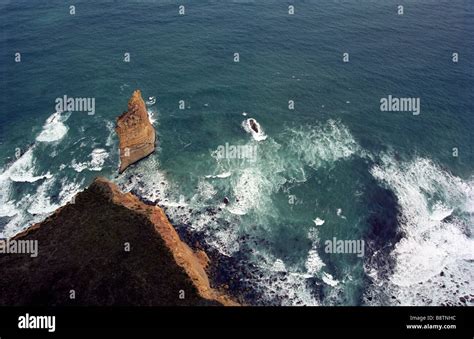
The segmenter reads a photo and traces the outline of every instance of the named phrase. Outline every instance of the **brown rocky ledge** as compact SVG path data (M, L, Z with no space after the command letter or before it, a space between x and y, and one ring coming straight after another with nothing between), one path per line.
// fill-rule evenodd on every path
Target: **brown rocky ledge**
M97 178L87 189L76 196L73 202L59 209L44 221L29 228L10 240L38 240L38 254L36 258L25 254L0 254L0 264L2 276L0 280L0 305L177 305L238 305L222 292L212 288L205 270L209 260L204 252L195 252L182 241L162 210L157 206L147 205L130 193L122 193L116 185L102 178ZM75 293L75 300L69 297Z
M149 155L154 151L155 143L155 131L149 119L145 103L142 98L140 90L135 90L132 95L128 103L128 111L124 112L117 118L116 125L116 131L119 139L120 159L120 164L119 173L121 173L130 165Z

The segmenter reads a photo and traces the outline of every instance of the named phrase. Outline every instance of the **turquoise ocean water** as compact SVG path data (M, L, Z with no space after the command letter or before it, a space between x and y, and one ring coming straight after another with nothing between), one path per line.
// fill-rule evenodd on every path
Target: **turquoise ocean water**
M0 6L0 232L5 238L46 217L99 175L110 178L123 188L163 207L181 235L193 245L196 241L211 254L216 264L212 273L215 284L225 284L244 302L267 305L410 305L462 304L459 298L473 293L474 269L473 218L474 208L473 155L474 7L472 1L404 1L404 15L397 15L397 1L294 1L295 15L289 15L287 1L184 1L185 15L179 15L178 4L172 1L75 1L75 15L70 15L70 5L59 1L1 1ZM148 106L158 137L156 153L118 176L118 141L114 131L115 118L124 110L134 89L140 89L145 99L156 96L156 103ZM62 96L95 98L95 115L79 112L55 113L55 99ZM421 113L380 111L380 99L386 96L420 98ZM364 255L327 253L325 240L364 240ZM256 159L219 159L215 151L224 144L255 147ZM256 119L267 137L259 142L241 126L248 117ZM459 62L452 62L452 53L459 53ZM15 53L21 53L21 62L15 62ZM130 62L124 62L124 53L130 53ZM239 53L240 61L234 63L234 53ZM294 110L288 108L289 100L294 100ZM342 62L347 51L350 62ZM182 99L186 109L178 109Z

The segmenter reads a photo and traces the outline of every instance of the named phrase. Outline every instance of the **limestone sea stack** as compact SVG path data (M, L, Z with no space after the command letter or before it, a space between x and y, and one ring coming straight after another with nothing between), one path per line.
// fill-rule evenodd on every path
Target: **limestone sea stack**
M120 164L119 173L121 173L130 165L138 161L152 153L155 147L155 130L149 119L145 103L141 95L140 90L135 90L132 95L128 103L128 110L120 115L117 119L116 124L116 130L119 140Z
M116 185L103 178L97 178L86 190L76 195L74 202L60 208L43 222L32 226L8 241L37 241L37 257L32 257L28 254L0 254L1 277L0 282L0 306L56 306L60 305L105 306L133 305L137 306L238 305L223 292L211 287L206 271L209 260L204 251L194 251L182 241L162 210L157 206L146 204L130 193L122 193Z

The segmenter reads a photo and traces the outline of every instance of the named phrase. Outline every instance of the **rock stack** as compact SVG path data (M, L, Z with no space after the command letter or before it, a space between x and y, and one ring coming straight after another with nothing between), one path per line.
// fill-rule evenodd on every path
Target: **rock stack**
M155 147L155 131L149 119L145 103L142 98L140 90L135 90L128 103L128 110L120 115L117 119L116 124L116 131L119 139L120 157L120 164L119 173L121 173L130 165L138 161L152 153Z

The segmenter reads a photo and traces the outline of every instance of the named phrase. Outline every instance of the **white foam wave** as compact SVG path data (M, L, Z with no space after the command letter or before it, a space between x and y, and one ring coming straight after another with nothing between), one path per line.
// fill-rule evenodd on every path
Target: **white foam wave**
M10 185L12 184L6 178L0 175L0 217L12 217L18 213L17 209L16 209L14 201L10 200L11 189Z
M40 222L47 216L71 200L73 196L78 193L83 184L83 180L80 183L68 182L65 177L61 182L57 201L53 202L51 198L58 187L55 177L51 177L40 184L33 195L25 194L19 201L14 203L16 213L10 219L0 234L0 237L10 237L29 226L35 223Z
M286 266L282 259L276 259L274 263L272 269L273 271L278 272L287 272Z
M215 175L206 175L205 178L210 178L214 179L217 178L222 179L230 177L233 174L229 171Z
M32 147L23 154L6 169L0 176L5 179L7 178L12 181L17 182L27 182L31 183L39 180L52 177L52 176L48 171L46 174L36 175L36 170L35 165L36 161L33 154L34 147Z
M81 191L84 183L84 179L83 179L79 182L70 181L65 178L64 177L61 181L61 190L59 194L59 197L60 201L59 205L62 206L71 201L74 196Z
M322 125L289 130L288 137L290 151L294 152L304 164L316 168L328 163L332 163L340 159L348 158L357 153L363 155L359 146L346 126L337 121L329 120L326 124Z
M156 98L155 96L151 96L147 99L149 100L146 100L146 104L147 106L151 106L155 104L156 102Z
M323 220L318 217L314 220L313 221L316 226L320 226L324 224L325 222L325 220Z
M383 287L396 297L397 302L408 305L425 304L430 303L439 305L446 302L455 303L459 302L458 298L472 292L469 286L465 281L467 276L473 277L474 243L472 237L468 236L469 216L465 216L466 212L465 207L472 204L473 183L459 178L442 169L427 158L418 158L406 163L398 163L393 157L385 155L382 159L382 164L374 166L371 170L373 176L393 191L397 197L401 212L399 223L404 236L396 245L392 253L396 263L395 270L389 281Z
M331 295L330 299L337 300L337 294L342 287L342 283L339 288L333 289L341 282L336 279L330 273L325 271L327 269L326 265L321 258L318 253L319 241L319 228L314 227L309 230L308 235L308 239L312 240L312 246L308 253L308 255L305 264L306 271L305 275L307 278L312 277L319 277L324 283L332 288L329 295ZM350 279L350 276L347 277Z
M22 220L25 214L20 205L12 196L12 183L16 182L27 183L31 184L43 179L49 179L53 176L48 172L45 174L37 175L37 171L35 165L36 160L33 154L34 147L31 147L16 160L0 173L0 217L7 217L11 218L2 234L15 231L16 224Z
M27 210L30 214L34 215L38 214L42 215L45 214L49 214L55 211L59 206L58 204L52 203L50 198L49 193L53 184L54 184L55 178L51 178L46 180L38 187L35 195L30 206L29 206Z
M261 221L269 216L273 207L272 199L274 194L279 190L286 181L282 174L285 172L285 165L283 160L278 153L281 146L272 139L264 143L256 143L253 140L248 142L244 147L255 147L256 158L252 161L248 161L240 159L234 159L220 158L213 152L213 157L216 162L216 166L213 172L220 174L216 175L206 176L206 178L228 178L228 180L218 181L211 181L211 183L222 190L228 191L230 203L226 208L230 213L239 216L247 215L252 212Z
M154 125L155 124L157 120L155 116L156 116L156 111L152 109L148 109L147 111L149 120L152 125Z
M107 151L104 149L99 149L94 149L91 154L90 168L89 169L93 171L98 171L102 170L102 168L105 162L109 155Z
M307 258L305 264L306 269L309 276L316 276L320 275L321 271L325 265L325 264L320 257L318 253L319 241L319 233L318 228L313 227L309 229L307 237L311 240L312 244L311 249L309 250Z
M92 151L89 156L91 160L87 162L82 162L78 163L74 158L70 166L77 172L81 172L86 169L92 171L101 171L104 165L105 161L109 156L109 154L106 150L101 148L97 148Z
M34 223L33 218L31 218L27 211L17 207L17 212L8 222L4 227L4 228L0 233L0 238L8 238L13 236L24 228L25 228L25 220L32 220L31 224ZM30 198L30 196L25 196L23 200ZM18 203L18 205L23 205L22 203Z
M274 177L268 175L260 166L251 166L243 169L241 172L237 174L232 184L234 199L227 209L232 213L238 215L244 215L252 211L259 211L262 216L272 207L272 194L278 190L282 183L276 174Z
M344 219L346 219L346 215L345 217L342 213L342 209L340 208L338 208L336 212L336 215L341 218Z
M114 122L108 121L106 123L106 127L109 132L109 133L106 140L106 146L112 146L113 144L113 138L115 134Z
M322 279L324 283L333 287L337 285L338 285L339 281L335 279L334 279L332 275L326 272L323 272Z
M211 199L217 194L217 190L216 189L212 184L207 181L203 180L199 180L197 187L197 193L191 198L191 202L195 205L201 203L206 202Z
M88 162L77 163L75 159L73 159L71 163L71 167L77 172L81 172L86 169L88 168Z
M71 113L69 112L62 113L58 112L55 112L47 119L40 134L36 137L36 141L41 142L55 142L60 140L66 135L68 131L68 127L64 123L69 117Z
M308 252L308 256L306 260L305 266L308 273L309 274L313 276L319 273L321 269L325 266L325 264L320 257L316 249L312 249Z

